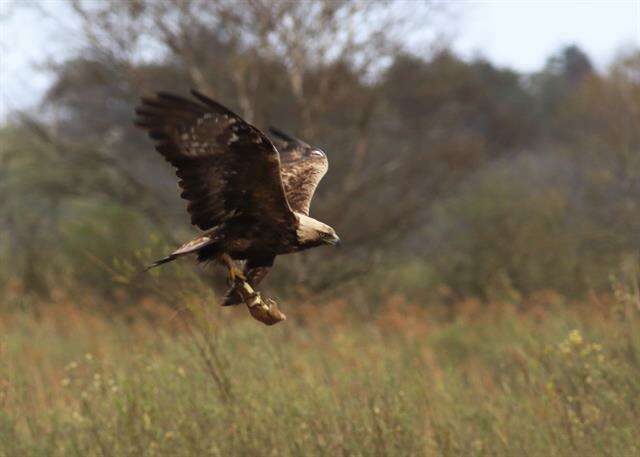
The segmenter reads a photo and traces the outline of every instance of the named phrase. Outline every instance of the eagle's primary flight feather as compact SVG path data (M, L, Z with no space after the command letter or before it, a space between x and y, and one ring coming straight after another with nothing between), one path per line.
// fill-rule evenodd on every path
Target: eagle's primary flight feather
M264 278L277 255L295 252L324 244L336 244L339 240L333 228L309 217L310 202L318 184L328 169L328 162L324 152L275 128L269 130L273 140L230 110L196 91L192 91L193 100L160 91L154 98L143 98L141 104L136 110L138 117L135 124L146 130L155 142L156 149L176 170L182 192L181 197L187 200L192 223L205 232L151 266L156 266L186 254L197 253L199 260L213 260L224 254L238 260L246 260L244 272L253 287ZM240 298L232 294L227 297L226 304L235 304Z

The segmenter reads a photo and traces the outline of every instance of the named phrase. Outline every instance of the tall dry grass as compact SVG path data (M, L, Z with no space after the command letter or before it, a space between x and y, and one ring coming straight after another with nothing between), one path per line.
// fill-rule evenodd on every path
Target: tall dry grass
M453 313L411 305L396 297L381 305L378 314L365 320L349 311L349 302L333 302L321 307L291 307L289 321L269 329L250 319L244 310L214 308L196 300L184 305L191 311L177 313L147 302L140 304L140 316L109 316L66 302L40 307L14 305L0 316L0 456L240 455L506 455L600 455L627 456L640 454L640 338L638 314L625 296L570 305L551 292L536 296L523 311L509 303L481 304L471 299L458 305Z

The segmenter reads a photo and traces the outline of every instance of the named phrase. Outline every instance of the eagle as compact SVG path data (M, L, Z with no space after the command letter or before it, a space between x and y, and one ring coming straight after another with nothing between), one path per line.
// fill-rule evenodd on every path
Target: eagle
M273 265L276 256L297 252L324 245L337 245L341 242L334 228L309 216L310 204L316 188L328 169L327 156L323 151L275 128L268 128L269 136L223 105L192 89L190 99L161 91L150 97L142 97L136 112L135 124L146 131L155 144L155 148L176 170L182 198L188 201L187 209L191 218L191 223L203 232L147 268L152 268L188 255L196 255L199 262L215 261L227 267L229 284L234 285L238 280L247 282L253 289L263 280ZM222 302L224 306L239 304L244 299L237 287L231 287ZM238 268L234 261L244 261L244 268Z

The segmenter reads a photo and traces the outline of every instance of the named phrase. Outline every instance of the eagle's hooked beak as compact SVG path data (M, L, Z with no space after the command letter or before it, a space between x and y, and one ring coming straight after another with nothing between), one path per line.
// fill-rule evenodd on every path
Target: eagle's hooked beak
M341 241L339 237L336 234L335 236L331 238L326 240L326 244L333 246L339 246L341 245Z

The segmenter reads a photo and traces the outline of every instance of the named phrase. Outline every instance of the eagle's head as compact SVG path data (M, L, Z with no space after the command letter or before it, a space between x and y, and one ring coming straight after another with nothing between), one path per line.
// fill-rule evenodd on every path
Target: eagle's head
M296 213L299 222L297 232L298 243L305 248L319 246L324 244L329 245L336 246L340 244L340 239L333 228L319 221L301 213Z

